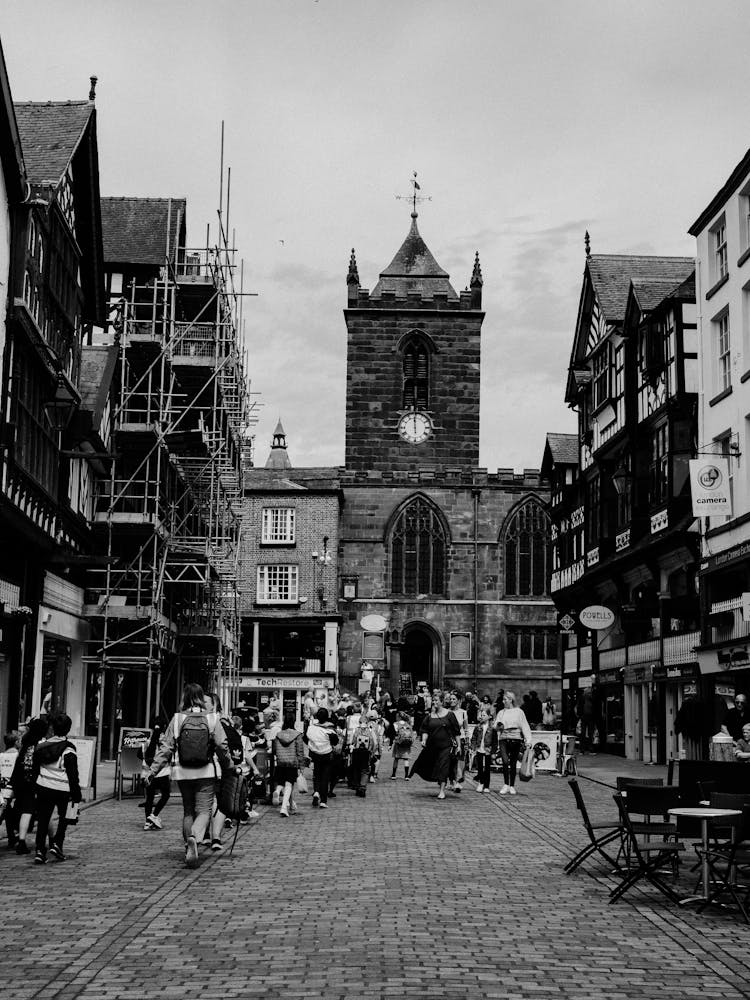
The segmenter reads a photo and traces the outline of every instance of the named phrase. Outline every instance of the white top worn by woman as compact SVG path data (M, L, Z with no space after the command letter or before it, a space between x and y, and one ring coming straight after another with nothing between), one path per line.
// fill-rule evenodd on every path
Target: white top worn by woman
M523 739L528 744L532 744L532 734L524 712L518 706L499 710L495 719L495 726L498 730L498 739Z

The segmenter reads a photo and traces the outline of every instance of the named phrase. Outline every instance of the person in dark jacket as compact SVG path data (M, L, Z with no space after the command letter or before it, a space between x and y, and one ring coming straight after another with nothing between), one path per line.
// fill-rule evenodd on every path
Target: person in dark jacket
M50 844L50 851L58 861L66 860L63 847L67 824L66 815L68 803L79 804L82 798L78 769L77 752L74 744L67 739L72 723L70 717L63 713L52 715L52 736L40 742L34 753L34 772L36 776L36 800L37 824L35 864L46 864L48 828L54 811L57 810L58 826Z
M26 840L35 811L34 753L39 742L47 736L49 729L49 719L46 715L33 718L29 721L26 731L22 736L18 755L10 779L10 783L13 790L14 806L18 823L15 849L17 854L24 855L30 853Z
M144 800L142 804L145 811L145 820L143 829L147 831L162 830L162 823L158 816L169 801L170 795L170 770L169 765L165 765L152 781L144 789ZM145 771L149 771L158 749L163 730L162 726L156 721L153 726L151 737L138 753L144 764ZM154 803L158 792L159 797L158 802Z
M289 817L290 813L294 814L298 811L293 793L299 772L305 763L305 753L302 733L295 728L295 712L285 713L282 728L275 737L272 745L275 762L275 780L283 786L279 815L283 817Z

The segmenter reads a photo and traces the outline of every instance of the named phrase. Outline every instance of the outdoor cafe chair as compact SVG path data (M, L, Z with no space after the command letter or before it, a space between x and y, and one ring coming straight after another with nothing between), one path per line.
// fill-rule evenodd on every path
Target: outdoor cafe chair
M589 816L578 782L575 778L568 782L574 794L577 808L580 812L589 841L565 866L564 870L567 875L573 872L582 862L595 853L600 854L613 868L617 868L617 860L610 855L603 847L621 838L621 827L620 822L592 823Z
M709 845L705 853L710 879L710 886L706 891L706 897L697 909L701 913L709 904L721 904L721 897L728 893L740 911L745 922L750 924L750 886L738 883L738 873L747 871L750 864L750 844L744 837L750 825L750 807L745 796L719 795L716 792L712 798L721 798L722 802L711 803L717 808L738 808L744 810L738 815L721 818L721 831L729 834L729 842L720 846ZM699 847L699 855L703 860L704 851ZM739 799L733 804L726 799Z
M665 822L645 823L638 821L638 833L631 817L631 811L638 815L658 815L679 802L679 791L673 788L641 787L638 791L628 792L627 801L620 791L614 796L620 816L627 847L630 864L621 881L610 893L609 903L615 903L632 887L645 880L673 902L679 902L679 897L675 890L665 882L662 876L662 869L668 864L675 873L680 853L686 846L670 836L676 836L676 828L673 823L671 833L665 834Z

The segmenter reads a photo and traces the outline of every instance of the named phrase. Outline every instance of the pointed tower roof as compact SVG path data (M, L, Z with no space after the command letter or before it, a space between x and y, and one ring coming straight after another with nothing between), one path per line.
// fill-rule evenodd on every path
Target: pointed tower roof
M265 464L265 469L272 469L276 470L292 468L290 460L287 452L286 437L280 418L273 435L270 454Z
M459 298L450 283L448 273L439 266L420 234L417 225L418 213L414 210L411 214L412 221L409 233L388 267L380 275L380 279L371 293L371 297L379 297L385 292L394 292L398 296L406 296L407 292L420 292L423 296L431 297L436 293L446 293L450 299Z

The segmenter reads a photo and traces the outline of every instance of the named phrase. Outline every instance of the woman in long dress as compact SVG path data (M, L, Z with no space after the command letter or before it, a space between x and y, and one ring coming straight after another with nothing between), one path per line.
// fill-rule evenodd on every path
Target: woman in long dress
M412 768L411 774L417 774L426 781L436 782L439 788L437 798L441 800L445 799L445 790L449 777L451 757L456 748L460 727L455 715L444 703L444 697L441 692L433 695L430 714L425 718L420 731L423 747Z

